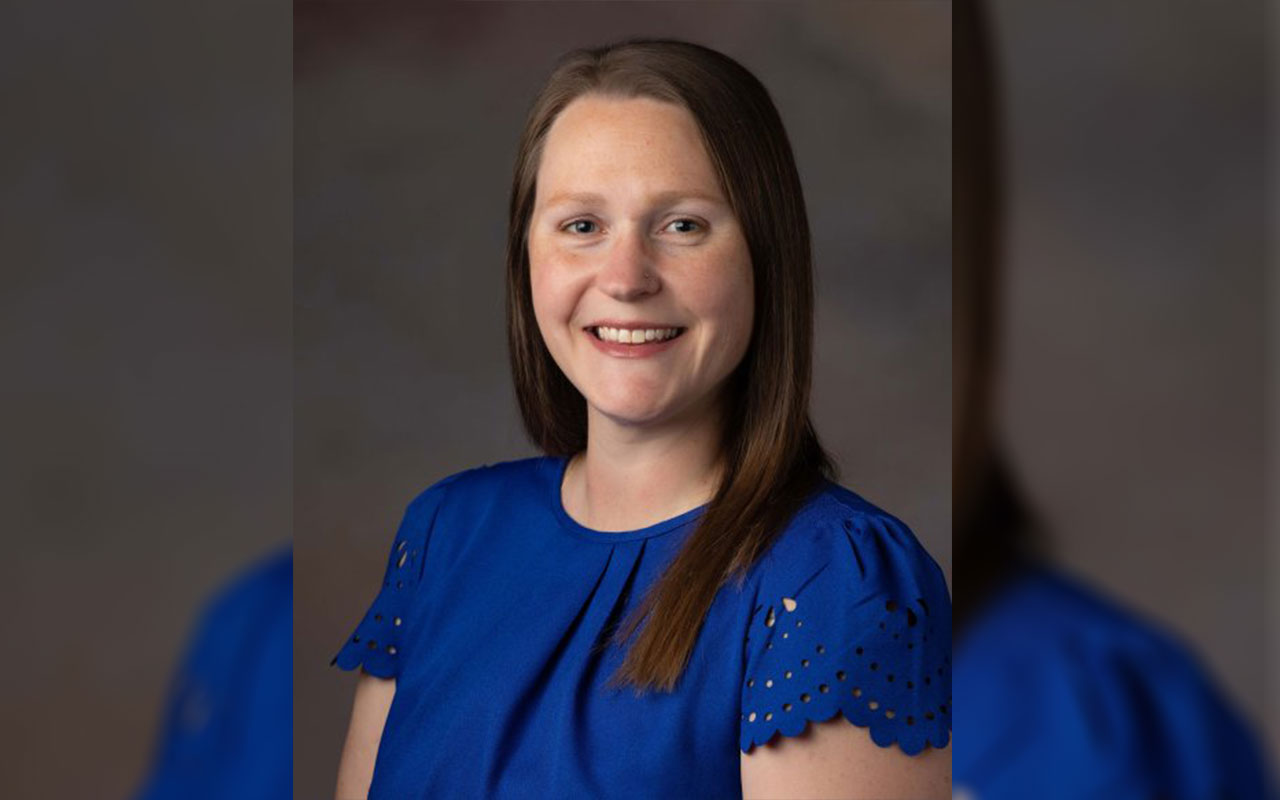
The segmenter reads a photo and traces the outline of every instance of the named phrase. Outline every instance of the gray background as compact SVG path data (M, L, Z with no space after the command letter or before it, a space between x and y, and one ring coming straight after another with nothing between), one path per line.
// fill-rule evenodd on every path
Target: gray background
M187 4L145 0L120 5L7 3L0 35L0 107L5 108L0 165L0 530L3 539L0 683L0 798L113 798L130 796L150 763L162 700L197 612L218 588L252 561L287 543L291 534L289 14L249 2Z
M1265 4L1251 1L1212 6L1147 1L1114 4L1001 0L994 4L1008 125L1009 208L1006 378L1003 422L1018 470L1062 563L1189 645L1235 706L1271 739L1272 751L1280 755L1280 684L1280 665L1267 661L1267 641L1277 630L1267 626L1267 494L1277 486L1266 470L1267 233L1266 201Z
M643 34L683 37L721 49L753 70L769 88L787 125L804 183L815 241L818 294L814 411L820 435L842 465L844 483L902 517L950 572L950 7L942 2L834 4L464 4L412 10L368 5L299 7L296 13L295 116L295 789L300 797L330 793L354 679L326 665L376 591L395 526L409 498L432 481L462 468L533 454L520 429L507 366L502 311L502 247L512 159L523 116L556 57L567 49Z

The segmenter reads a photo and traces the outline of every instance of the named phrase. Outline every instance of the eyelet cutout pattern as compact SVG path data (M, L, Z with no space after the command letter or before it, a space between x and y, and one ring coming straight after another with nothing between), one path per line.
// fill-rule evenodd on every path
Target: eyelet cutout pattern
M381 590L355 631L349 636L330 664L344 670L352 670L361 665L368 673L384 677L393 677L399 674L401 662L406 658L406 642L412 619L409 613L411 599L417 586L423 579L429 539L446 497L449 484L474 471L470 470L445 477L422 491L410 501L401 519L387 559ZM370 640L378 643L371 649L361 643Z
M885 598L858 606L853 640L822 629L829 610L800 596L772 597L755 612L748 639L763 638L767 643L748 667L743 700L742 749L767 742L777 734L793 737L802 733L809 722L824 722L841 713L851 724L870 728L872 740L884 748L895 743L908 755L915 755L929 745L942 749L950 740L950 620L935 619L925 598Z
M372 603L364 618L329 665L350 671L361 665L367 673L381 677L394 677L400 673L399 665L404 629L404 610L409 594L420 578L419 564L422 553L421 544L399 536L393 546L382 590Z

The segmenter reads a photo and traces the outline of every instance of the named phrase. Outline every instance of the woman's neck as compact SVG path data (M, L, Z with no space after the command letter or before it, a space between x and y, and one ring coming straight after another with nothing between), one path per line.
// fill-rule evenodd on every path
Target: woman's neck
M720 422L717 414L705 413L659 426L623 426L588 409L588 449L573 458L567 468L561 490L564 509L581 525L603 531L635 530L669 519L708 502L718 487L722 471Z

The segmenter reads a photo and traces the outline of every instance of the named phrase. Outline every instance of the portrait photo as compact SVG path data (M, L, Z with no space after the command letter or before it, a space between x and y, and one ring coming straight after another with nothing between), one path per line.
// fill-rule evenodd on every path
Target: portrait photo
M295 793L307 796L394 796L423 791L621 796L766 791L801 744L870 757L884 780L928 796L949 795L951 495L951 143L950 4L905 3L296 5L294 43L294 259Z

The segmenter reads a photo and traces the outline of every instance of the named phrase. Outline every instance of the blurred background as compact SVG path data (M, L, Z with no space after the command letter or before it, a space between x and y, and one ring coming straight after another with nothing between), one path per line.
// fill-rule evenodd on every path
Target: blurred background
M0 667L0 796L7 798L120 798L134 795L153 768L166 701L203 608L242 572L288 543L291 537L290 122L290 12L245 2L176 5L156 2L54 5L19 0L0 11L0 130L0 504L5 551L0 561L0 633L6 648ZM246 676L263 642L252 642L235 668Z
M468 467L536 454L523 435L511 387L503 313L503 249L511 169L523 118L559 54L640 34L687 38L723 51L753 71L771 92L787 128L804 185L814 239L818 298L814 412L819 434L840 462L845 484L903 518L949 574L950 562L950 142L950 9L946 3L645 4L487 3L425 6L302 4L295 10L295 531L297 563L295 649L295 789L303 797L331 791L355 681L327 664L378 588L394 531L409 499L438 478Z
M1268 471L1268 415L1275 422L1274 396L1266 399L1276 351L1268 349L1268 323L1274 322L1276 273L1266 269L1275 210L1268 202L1268 35L1267 3L1243 2L1212 6L1139 1L1106 5L999 0L988 4L1003 108L1006 205L1003 387L999 418L1013 464L1058 560L1141 614L1166 624L1186 639L1245 716L1269 733L1274 753L1280 745L1280 664L1267 657L1280 618L1267 616L1268 577L1276 574L1274 474Z
M991 157L955 195L954 219L976 219L960 203L991 207L971 190L985 180L999 186L1003 203L991 214L995 237L986 259L998 265L987 321L996 327L991 436L1004 455L1014 495L1031 513L1024 525L1007 497L989 497L986 516L957 518L958 600L991 581L968 545L975 535L990 562L1025 541L1040 549L1053 577L1014 575L958 633L955 686L957 795L969 798L1042 797L1262 797L1259 762L1278 753L1277 595L1269 592L1278 561L1274 458L1276 291L1269 123L1268 72L1276 20L1262 2L1203 7L1150 2L1104 5L997 0L981 4L991 69L985 92L956 99L956 132L971 133L976 97L992 99L991 153L981 154L959 134L955 158ZM957 281L973 279L973 250L956 247ZM974 68L956 38L956 70ZM956 385L975 377L962 369Z

